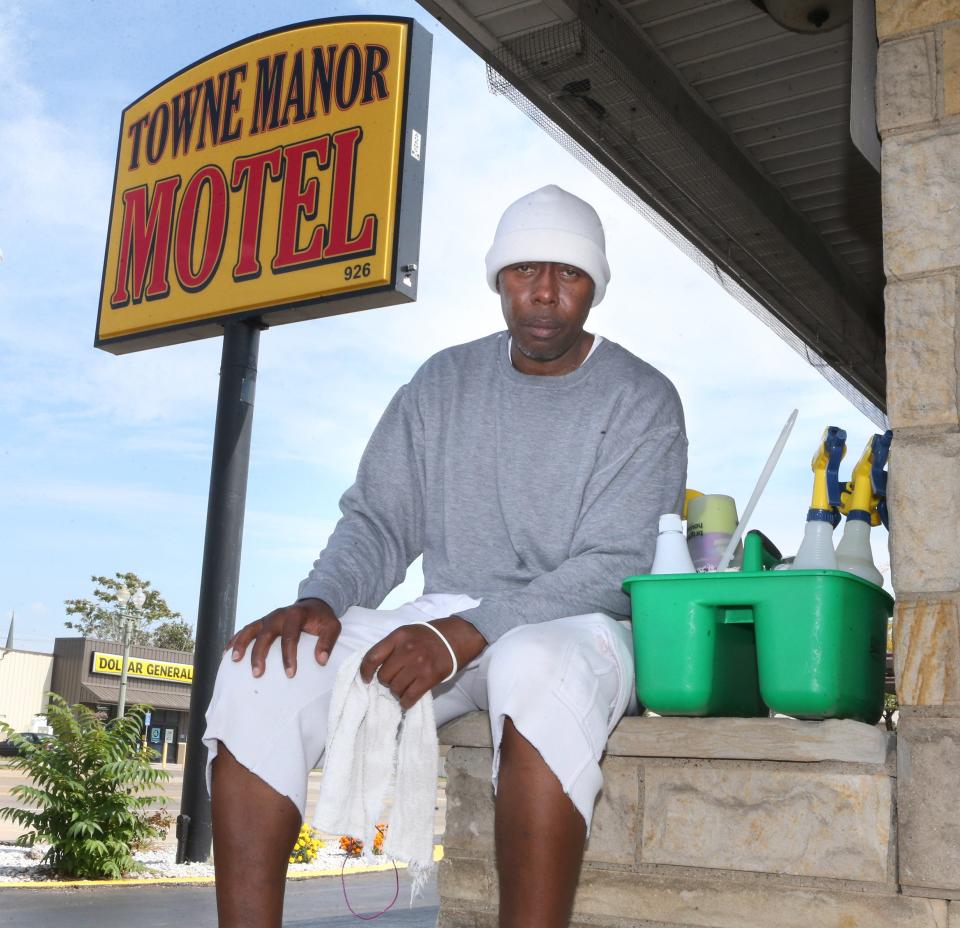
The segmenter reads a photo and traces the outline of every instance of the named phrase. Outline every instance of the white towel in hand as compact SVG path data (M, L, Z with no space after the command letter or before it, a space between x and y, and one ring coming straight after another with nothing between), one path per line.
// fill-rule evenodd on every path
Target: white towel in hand
M404 714L397 699L374 677L370 684L364 684L358 672L364 653L359 653L344 663L337 675L331 701L322 781L314 819L315 827L325 832L362 838L365 856L372 854L377 825L392 782L394 797L383 854L409 865L413 881L411 900L420 892L433 865L433 826L437 779L438 744L432 696L429 692Z

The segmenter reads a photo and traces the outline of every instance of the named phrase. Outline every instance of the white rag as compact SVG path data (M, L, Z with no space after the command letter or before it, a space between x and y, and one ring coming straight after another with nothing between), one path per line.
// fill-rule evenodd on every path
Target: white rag
M394 798L383 848L384 855L408 864L413 882L411 901L420 893L433 866L433 827L437 780L438 743L432 696L429 691L412 707L404 713L396 697L374 677L370 684L363 683L358 670L364 655L361 651L346 661L337 674L331 700L323 773L313 826L324 832L362 838L365 856L372 856L377 826L392 782Z

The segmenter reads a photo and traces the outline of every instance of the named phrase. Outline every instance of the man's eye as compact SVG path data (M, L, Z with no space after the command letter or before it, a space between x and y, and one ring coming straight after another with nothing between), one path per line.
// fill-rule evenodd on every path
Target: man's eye
M562 270L563 275L568 278L573 279L579 277L581 272L577 268L571 267L567 267Z

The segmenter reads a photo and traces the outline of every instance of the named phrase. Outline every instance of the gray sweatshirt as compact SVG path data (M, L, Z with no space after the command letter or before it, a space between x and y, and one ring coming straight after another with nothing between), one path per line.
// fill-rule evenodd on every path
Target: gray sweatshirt
M520 374L509 361L506 332L442 351L428 360L390 402L363 453L355 484L340 499L342 517L298 593L325 600L339 617L353 604L373 608L404 578L408 566L422 553L425 593L464 593L482 600L480 606L460 613L491 643L514 626L593 612L628 618L629 600L619 587L626 576L650 571L660 514L680 511L685 484L687 447L681 404L675 388L660 372L611 341L604 339L580 368L562 377Z

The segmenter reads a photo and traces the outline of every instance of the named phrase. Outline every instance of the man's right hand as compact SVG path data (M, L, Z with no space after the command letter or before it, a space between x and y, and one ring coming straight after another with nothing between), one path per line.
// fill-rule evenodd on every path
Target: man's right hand
M252 641L251 662L253 677L259 677L264 673L267 652L277 637L281 637L281 652L285 671L288 677L294 676L297 669L297 652L300 635L304 632L318 636L318 641L314 651L318 664L325 665L341 631L341 624L330 607L321 599L304 599L294 604L276 609L260 619L245 626L228 641L226 649L232 649L232 660L241 661L248 646Z

